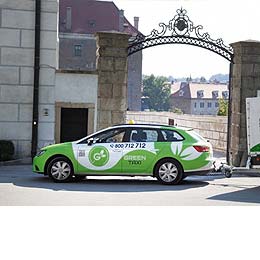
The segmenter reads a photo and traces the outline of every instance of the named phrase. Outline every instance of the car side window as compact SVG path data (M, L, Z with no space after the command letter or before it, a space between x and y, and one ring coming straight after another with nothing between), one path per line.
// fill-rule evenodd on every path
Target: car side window
M96 140L97 138L97 143L117 143L124 142L125 130L123 129L113 129L99 135L95 136Z
M141 129L132 129L131 133L130 134L130 139L129 137L130 142L157 142L159 139L159 134L157 130L158 129L143 129L139 128Z
M86 139L80 143L88 143L90 139L92 143L109 143L111 142L116 143L121 142L125 142L125 129L114 129L106 131L105 131L90 137L91 138Z
M185 140L184 139L178 132L171 130L161 130L164 140L164 141L168 142L179 141Z

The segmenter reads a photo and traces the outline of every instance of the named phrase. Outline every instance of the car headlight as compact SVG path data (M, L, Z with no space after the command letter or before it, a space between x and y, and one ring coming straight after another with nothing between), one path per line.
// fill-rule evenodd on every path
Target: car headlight
M35 155L39 157L39 156L43 155L46 151L47 150L40 150L40 151Z

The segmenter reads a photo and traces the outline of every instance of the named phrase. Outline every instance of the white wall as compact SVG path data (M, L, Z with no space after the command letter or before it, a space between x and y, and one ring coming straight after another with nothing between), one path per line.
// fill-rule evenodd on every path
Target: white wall
M1 111L0 116L0 139L12 140L15 145L16 157L20 158L30 156L31 147L32 117L34 61L35 9L35 0L24 0L14 1L0 0L0 107ZM39 132L38 141L39 147L54 141L54 118L55 98L54 94L55 82L56 56L57 26L58 0L42 0L41 15L41 41L40 74L39 99ZM49 109L49 115L45 117L43 113L44 109Z
M192 99L191 102L191 114L196 115L217 115L219 108L219 107L214 104L219 103L219 100L217 99ZM200 108L200 103L204 103L204 108ZM211 103L211 107L209 109L208 105L209 101ZM196 109L195 106L195 102L196 104Z
M84 103L82 104L88 103L95 104L94 127L94 131L96 130L97 114L97 99L98 79L98 75L91 72L84 72L86 73L80 72L76 73L71 71L61 72L63 71L57 71L56 74L55 100L57 102Z
M55 102L61 102L84 103L92 103L96 104L97 100L97 95L98 75L91 73L92 74L84 73L75 73L61 72L57 71L56 73Z

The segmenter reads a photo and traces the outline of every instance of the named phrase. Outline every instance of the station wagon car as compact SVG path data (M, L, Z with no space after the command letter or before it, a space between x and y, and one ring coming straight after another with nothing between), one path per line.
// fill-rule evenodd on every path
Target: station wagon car
M150 176L155 177L163 184L177 184L188 175L201 175L206 174L213 169L213 153L211 144L192 129L177 127L160 125L138 124L124 124L107 128L76 141L52 145L42 148L33 161L33 171L47 175L56 182L65 182L75 178L83 178L86 176Z

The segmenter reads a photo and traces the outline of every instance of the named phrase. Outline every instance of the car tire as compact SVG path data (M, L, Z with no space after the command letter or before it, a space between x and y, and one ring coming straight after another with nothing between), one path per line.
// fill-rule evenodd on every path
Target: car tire
M182 180L183 176L183 171L181 166L179 162L173 159L167 158L160 161L159 162L156 166L155 169L155 176L158 180L161 183L165 185L175 185L179 183Z
M47 172L50 178L55 182L67 182L71 180L74 173L72 164L69 159L68 159L65 157L57 157L50 161L50 162L47 167Z

